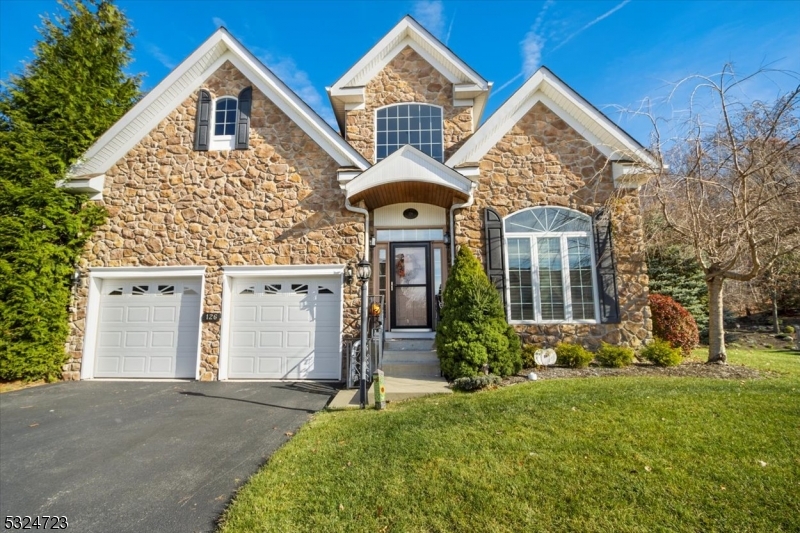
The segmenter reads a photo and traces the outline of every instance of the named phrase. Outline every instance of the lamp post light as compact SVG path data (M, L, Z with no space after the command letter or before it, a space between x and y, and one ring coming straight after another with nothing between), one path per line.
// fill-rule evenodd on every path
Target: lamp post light
M361 368L360 391L360 408L365 409L367 402L367 370L366 370L368 334L368 283L371 276L371 266L365 256L358 264L356 268L357 277L361 284L361 299L362 303L361 316L361 345L360 364Z

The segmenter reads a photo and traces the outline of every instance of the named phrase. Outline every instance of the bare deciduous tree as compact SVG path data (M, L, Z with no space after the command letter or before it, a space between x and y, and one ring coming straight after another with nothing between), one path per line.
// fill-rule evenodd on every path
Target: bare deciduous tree
M742 86L773 71L762 70L745 77L738 77L729 63L721 73L712 77L693 76L679 83L676 87L694 84L685 120L676 126L674 121L669 124L679 133L662 140L658 127L664 123L650 116L656 131L656 146L665 168L647 185L646 196L660 211L662 225L676 241L690 248L703 269L709 293L709 362L727 362L723 318L723 287L726 280L742 282L752 280L781 257L800 248L800 85L770 102L748 101ZM798 77L790 73L779 73L791 76L795 83Z

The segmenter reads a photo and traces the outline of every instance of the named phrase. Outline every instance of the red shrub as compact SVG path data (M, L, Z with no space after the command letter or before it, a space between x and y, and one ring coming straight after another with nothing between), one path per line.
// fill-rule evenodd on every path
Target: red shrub
M648 299L651 310L654 336L667 341L675 348L680 348L684 355L688 355L691 350L699 344L699 334L696 322L692 315L680 304L670 297L665 295L651 294Z

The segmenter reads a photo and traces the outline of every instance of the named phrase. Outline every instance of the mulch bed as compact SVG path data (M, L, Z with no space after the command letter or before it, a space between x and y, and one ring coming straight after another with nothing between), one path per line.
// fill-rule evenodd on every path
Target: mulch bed
M669 377L694 377L724 379L757 379L769 376L770 372L761 372L752 368L736 365L707 364L699 362L685 362L675 367L660 367L650 363L635 363L629 367L619 368L610 368L592 365L586 368L578 369L558 366L554 366L541 369L524 369L517 374L504 379L500 386L505 386L527 381L529 372L535 372L539 380L554 379L583 378L614 376L646 376Z

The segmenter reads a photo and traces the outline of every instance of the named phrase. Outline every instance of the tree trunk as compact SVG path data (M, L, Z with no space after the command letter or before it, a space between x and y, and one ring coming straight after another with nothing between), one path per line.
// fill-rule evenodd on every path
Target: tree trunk
M707 281L707 285L709 294L709 350L708 363L715 363L724 364L728 361L725 346L723 312L723 288L724 278L720 277L714 277Z
M772 291L772 309L773 313L774 333L778 334L781 332L779 322L778 306L777 295L777 291Z

